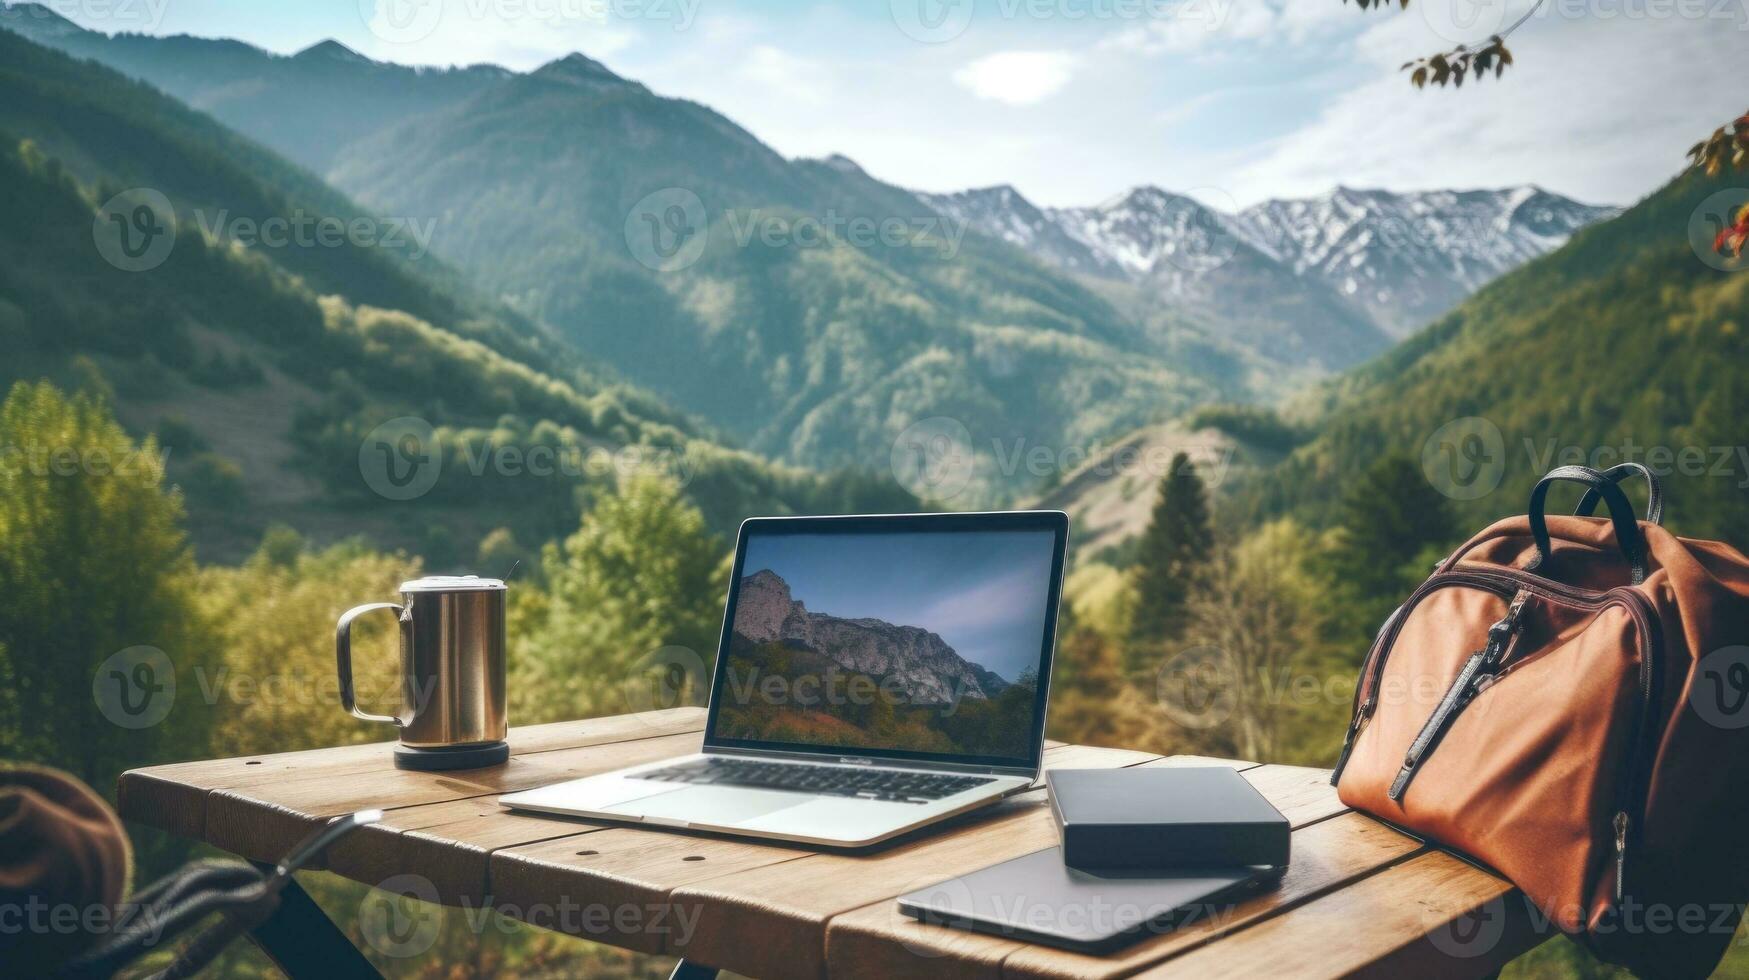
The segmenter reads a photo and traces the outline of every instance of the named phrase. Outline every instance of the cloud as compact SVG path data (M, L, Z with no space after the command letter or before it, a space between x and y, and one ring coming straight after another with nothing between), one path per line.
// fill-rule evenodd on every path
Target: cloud
M1148 56L1199 51L1240 41L1302 43L1314 34L1345 21L1352 23L1355 8L1332 0L1267 0L1183 0L1160 15L1117 32L1101 42L1102 49L1133 52Z
M771 89L773 93L814 105L824 105L833 95L824 66L811 60L793 55L779 48L769 45L757 45L750 51L746 62L740 69L741 75L750 81Z
M956 71L953 76L955 82L979 98L1015 105L1029 105L1037 103L1062 89L1070 81L1076 66L1076 57L1066 52L1042 51L1004 51L980 57Z
M1336 183L1403 190L1448 187L1494 187L1533 182L1597 203L1629 204L1681 170L1685 148L1742 109L1740 67L1745 35L1738 26L1688 18L1552 19L1533 21L1511 39L1516 61L1502 79L1467 84L1460 90L1411 88L1398 68L1404 60L1441 49L1444 39L1421 18L1400 16L1377 24L1357 44L1359 55L1376 68L1375 80L1343 89L1310 121L1251 153L1255 161L1237 168L1230 190L1242 202L1323 192Z

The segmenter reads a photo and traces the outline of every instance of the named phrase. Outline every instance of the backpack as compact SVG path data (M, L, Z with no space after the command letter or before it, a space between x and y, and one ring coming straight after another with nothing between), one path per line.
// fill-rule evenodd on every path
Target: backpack
M1646 467L1631 462L1603 471L1577 466L1556 467L1536 484L1526 515L1500 520L1463 544L1384 622L1361 669L1351 724L1332 779L1344 804L1487 864L1511 881L1534 906L1532 922L1546 921L1585 943L1598 957L1646 976L1703 977L1717 965L1733 939L1749 888L1749 560L1723 543L1676 537L1662 527L1663 490ZM1576 516L1544 516L1548 490L1559 481L1587 487ZM1636 474L1651 483L1646 521L1638 521L1619 482ZM1588 516L1600 499L1609 508L1608 520Z

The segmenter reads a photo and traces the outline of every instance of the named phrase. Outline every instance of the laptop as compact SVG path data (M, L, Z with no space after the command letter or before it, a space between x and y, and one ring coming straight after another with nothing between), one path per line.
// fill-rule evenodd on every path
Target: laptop
M869 846L1029 789L1041 771L1044 723L1068 528L1065 513L1038 512L749 519L740 528L701 752L500 797L502 806L522 810L845 848Z

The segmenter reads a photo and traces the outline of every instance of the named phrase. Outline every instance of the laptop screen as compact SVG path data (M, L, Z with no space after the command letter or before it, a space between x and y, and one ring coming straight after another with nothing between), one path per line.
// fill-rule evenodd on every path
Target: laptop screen
M888 517L757 519L743 524L713 687L707 741L709 745L1019 767L1038 766L1067 520L1056 512Z

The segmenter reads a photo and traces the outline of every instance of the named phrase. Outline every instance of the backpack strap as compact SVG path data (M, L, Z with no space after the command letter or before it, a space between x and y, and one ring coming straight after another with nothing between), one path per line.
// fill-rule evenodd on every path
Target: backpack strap
M1601 477L1616 484L1633 475L1642 476L1647 482L1649 490L1648 508L1645 519L1651 523L1661 525L1663 513L1663 491L1661 481L1649 468L1639 462L1624 462L1601 472ZM1575 511L1575 516L1591 516L1600 498L1600 494L1593 488L1588 488Z
M1548 490L1555 482L1571 482L1580 483L1599 495L1608 506L1618 546L1630 565L1634 585L1643 582L1646 572L1641 537L1631 504L1617 483L1595 469L1572 465L1558 467L1545 475L1535 486L1530 497L1528 513L1536 554L1526 569L1538 569L1552 552L1546 522L1545 509Z

